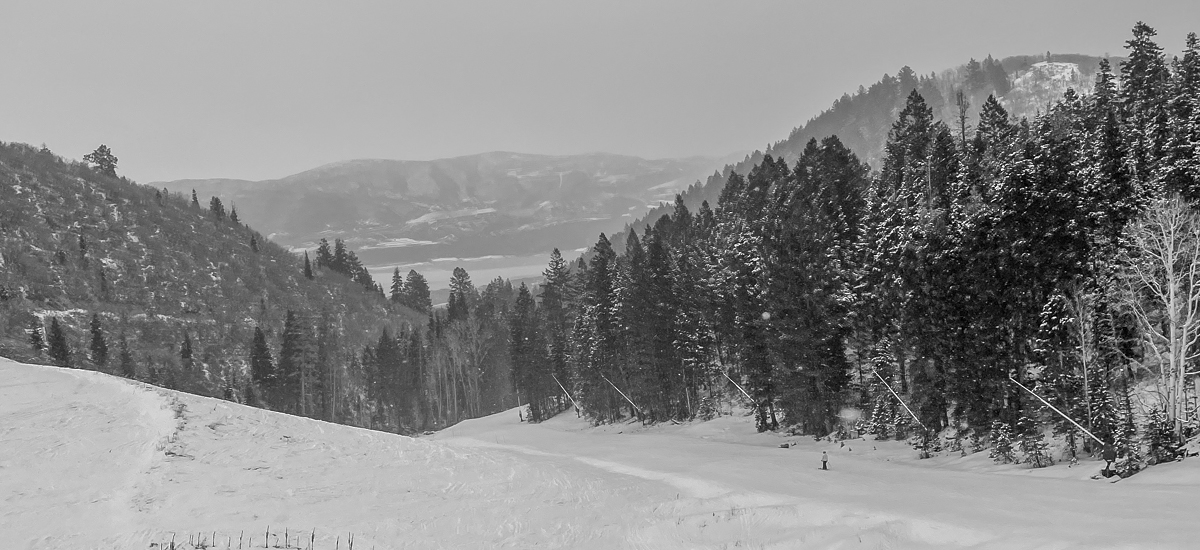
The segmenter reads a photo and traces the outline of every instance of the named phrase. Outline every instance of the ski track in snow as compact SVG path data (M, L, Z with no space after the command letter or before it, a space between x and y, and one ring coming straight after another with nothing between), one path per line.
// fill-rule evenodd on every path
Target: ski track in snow
M24 365L0 359L0 540L5 548L159 548L174 536L177 548L190 549L188 533L237 548L239 537L260 547L269 525L274 543L313 536L316 549L346 547L346 533L354 533L356 548L1046 548L1196 548L1194 511L1200 508L1197 485L1166 484L1172 468L1196 481L1194 461L1167 466L1116 484L1056 477L1067 470L1041 469L1042 475L998 475L968 458L956 463L902 459L903 451L871 453L886 444L854 440L858 454L834 444L803 442L790 449L777 448L784 436L745 433L745 419L728 418L664 429L612 426L594 430L568 413L536 426L518 422L515 410L465 422L430 437L410 438L269 412L220 400L183 394L92 372ZM819 471L817 458L823 449L830 451L832 471Z

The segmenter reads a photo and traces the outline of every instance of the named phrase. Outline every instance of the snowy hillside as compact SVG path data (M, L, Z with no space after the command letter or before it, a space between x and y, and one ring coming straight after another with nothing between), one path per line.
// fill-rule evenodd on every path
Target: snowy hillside
M964 548L1195 548L1194 512L1200 504L1194 460L1168 466L1113 484L1087 479L1098 467L1094 462L1035 470L993 466L980 454L919 461L899 443L852 440L845 445L756 433L745 417L648 429L632 424L592 428L568 413L539 425L519 423L515 410L464 423L430 438L416 439L319 422L156 388L93 372L24 365L0 358L0 528L6 548L160 548L174 536L176 548L190 548L189 539L223 547L260 547L269 527L272 547L283 544L285 530L293 545L347 549L347 535L353 532L356 548ZM820 450L830 452L832 471L818 470Z
M1094 87L1094 76L1086 75L1078 64L1061 62L1039 62L1026 70L1017 74L1012 83L1012 88L1001 100L1002 105L1016 118L1027 117L1031 119L1040 112L1046 112L1053 103L1061 99L1068 89L1073 89L1080 94L1091 93Z

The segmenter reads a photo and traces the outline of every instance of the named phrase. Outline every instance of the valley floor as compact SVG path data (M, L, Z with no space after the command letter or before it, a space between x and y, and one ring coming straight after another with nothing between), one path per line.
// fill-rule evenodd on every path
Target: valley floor
M306 548L345 548L352 533L355 548L1102 548L1194 548L1200 544L1195 528L1200 502L1200 460L1161 466L1115 484L1089 479L1100 467L1095 461L1036 470L991 464L985 453L920 460L901 443L852 440L843 445L772 434L755 434L748 418L737 416L683 425L646 428L633 424L592 428L569 412L537 426L519 422L516 410L463 423L430 437L410 438L325 423L156 388L92 372L24 365L0 359L0 542L4 548L163 548L174 537L176 549L205 545L261 548L268 528L271 546L289 544ZM831 471L819 470L820 451L829 451Z

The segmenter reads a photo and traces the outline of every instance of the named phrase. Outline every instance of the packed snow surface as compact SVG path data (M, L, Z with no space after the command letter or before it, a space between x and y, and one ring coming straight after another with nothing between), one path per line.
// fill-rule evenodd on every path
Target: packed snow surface
M740 415L696 423L645 428L635 423L593 428L569 412L541 424L521 423L515 410L459 424L432 437L412 438L329 424L151 387L98 373L24 365L0 359L0 537L5 548L163 548L174 537L176 549L207 545L261 548L269 528L272 548L286 537L296 547L345 548L352 533L355 548L1089 548L1196 548L1195 515L1200 506L1196 460L1159 467L1117 483L1089 479L1099 467L1094 461L1037 470L991 464L982 453L921 460L900 443L855 439L844 445L773 434L755 434L748 418ZM819 470L820 451L829 451L831 470Z

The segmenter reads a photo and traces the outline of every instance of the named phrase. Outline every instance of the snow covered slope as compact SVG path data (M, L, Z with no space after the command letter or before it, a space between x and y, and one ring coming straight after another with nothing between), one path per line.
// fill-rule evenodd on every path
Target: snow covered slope
M1012 88L1000 101L1014 118L1028 117L1032 119L1039 113L1047 112L1053 103L1061 99L1068 89L1073 89L1079 94L1091 93L1094 87L1094 76L1086 74L1078 64L1061 62L1040 62L1032 65L1029 69L1017 74L1012 83Z
M176 547L189 548L189 538L222 547L261 547L266 529L281 546L285 530L293 545L347 549L347 533L355 535L355 548L1032 548L1195 548L1194 514L1200 505L1200 487L1171 482L1170 468L1196 470L1186 461L1114 484L1081 479L1094 464L1036 471L990 468L974 457L917 461L895 443L852 441L846 446L802 440L787 450L777 444L798 439L755 433L743 417L647 430L633 424L592 429L569 413L537 426L519 422L515 411L463 423L429 438L414 439L314 421L155 388L96 373L0 362L0 540L5 548L155 548L175 535ZM832 470L818 470L819 451L830 451Z

